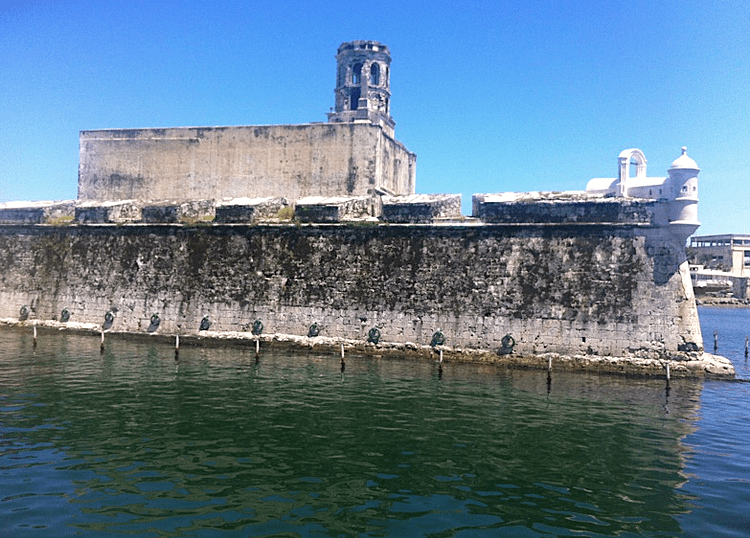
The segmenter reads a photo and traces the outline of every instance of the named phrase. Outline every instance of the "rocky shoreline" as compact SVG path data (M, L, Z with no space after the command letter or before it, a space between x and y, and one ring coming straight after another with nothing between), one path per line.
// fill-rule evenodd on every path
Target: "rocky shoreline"
M516 368L590 372L638 377L716 379L735 379L735 371L731 361L723 357L704 352L674 352L667 357L657 356L654 352L635 353L631 356L614 357L595 355L567 355L556 353L533 355L511 353L503 354L490 350L456 348L444 345L436 347L411 343L380 343L376 344L355 340L322 336L310 337L281 334L265 334L257 336L247 332L222 332L206 330L194 333L179 335L179 344L187 346L259 346L255 349L284 349L292 351L326 353L339 357L354 355L382 358L398 358L439 361L447 363L471 363L488 364ZM97 336L104 334L106 338L146 339L174 345L178 335L157 333L102 330L101 326L94 324L36 320L21 321L6 318L0 320L0 326L20 330L32 330L35 325L40 334L46 331L60 331Z
M750 308L750 298L744 299L740 299L732 297L715 297L704 296L700 297L696 297L696 306L729 306Z

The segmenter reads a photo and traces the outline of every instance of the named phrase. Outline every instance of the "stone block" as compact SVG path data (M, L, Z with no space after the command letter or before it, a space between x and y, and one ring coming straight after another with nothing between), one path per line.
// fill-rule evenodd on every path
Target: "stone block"
M216 209L215 222L226 223L247 223L259 220L279 219L279 212L290 206L284 197L265 197L263 198L237 198L217 204Z
M215 215L215 202L212 200L196 200L187 202L165 201L145 204L142 209L142 218L144 222L153 223L172 223L185 222L208 221L213 220Z
M396 223L428 223L441 218L461 218L461 196L445 194L437 195L415 194L400 196L384 196L382 200L383 206L381 219L387 222Z
M79 223L115 223L136 222L142 220L141 205L133 200L125 200L123 201L114 201L100 202L96 201L80 202L75 209L75 221Z
M378 216L380 209L376 199L368 196L358 197L327 197L313 196L301 199L297 202L295 210L295 218L303 222L330 223L351 220L364 220L373 219Z
M626 200L609 198L578 191L566 192L539 192L517 193L511 192L492 194L474 194L472 198L472 216L485 222L509 224L529 223L534 224L597 223L607 223L652 224L656 218L656 209L660 202L651 200L631 199Z
M70 200L66 201L28 201L8 202L0 204L0 223L5 224L58 224L72 221L74 216L75 201Z

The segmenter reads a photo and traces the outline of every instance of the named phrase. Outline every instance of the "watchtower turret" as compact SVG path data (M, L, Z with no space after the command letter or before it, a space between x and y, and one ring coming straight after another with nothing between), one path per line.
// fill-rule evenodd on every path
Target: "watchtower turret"
M335 111L327 114L329 122L368 122L382 126L388 135L393 138L395 123L390 114L390 67L391 59L388 47L376 41L357 40L343 43L339 46L336 57L337 63L337 75L335 93Z
M700 169L694 160L687 155L687 148L682 146L682 155L675 160L668 171L669 176L667 180L670 184L673 199L671 203L669 219L671 228L674 233L683 236L685 240L696 231L700 224L698 220L698 176Z

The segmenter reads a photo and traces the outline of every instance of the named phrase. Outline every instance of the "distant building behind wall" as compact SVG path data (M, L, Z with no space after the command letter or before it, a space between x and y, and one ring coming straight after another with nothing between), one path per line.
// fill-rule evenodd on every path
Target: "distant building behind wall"
M737 299L744 299L748 297L747 287L750 280L750 235L728 234L723 235L695 236L691 238L687 253L691 266L691 277L696 294L713 293L720 295L726 295L730 294Z
M750 277L750 235L725 234L723 235L697 236L691 237L688 253L692 264L702 265L707 269L723 271L738 277Z

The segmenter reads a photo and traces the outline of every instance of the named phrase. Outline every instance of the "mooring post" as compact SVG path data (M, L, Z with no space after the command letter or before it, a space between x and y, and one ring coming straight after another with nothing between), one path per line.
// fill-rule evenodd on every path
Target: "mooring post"
M670 380L670 364L668 360L666 363L666 378L668 384Z
M259 350L260 342L258 337L255 342L256 346L255 347L256 358L259 357Z
M175 359L177 359L179 355L179 334L175 335Z
M748 340L749 340L748 336L746 336L745 341L745 348L744 355L747 359L748 355Z
M718 348L718 332L716 331L715 330L713 334L714 338L714 352L716 352Z
M551 388L552 380L551 376L552 366L552 356L548 357L547 379L547 394L549 395L551 392Z
M100 332L101 336L100 352L103 353L104 351L105 346L105 342L104 329L102 328Z

